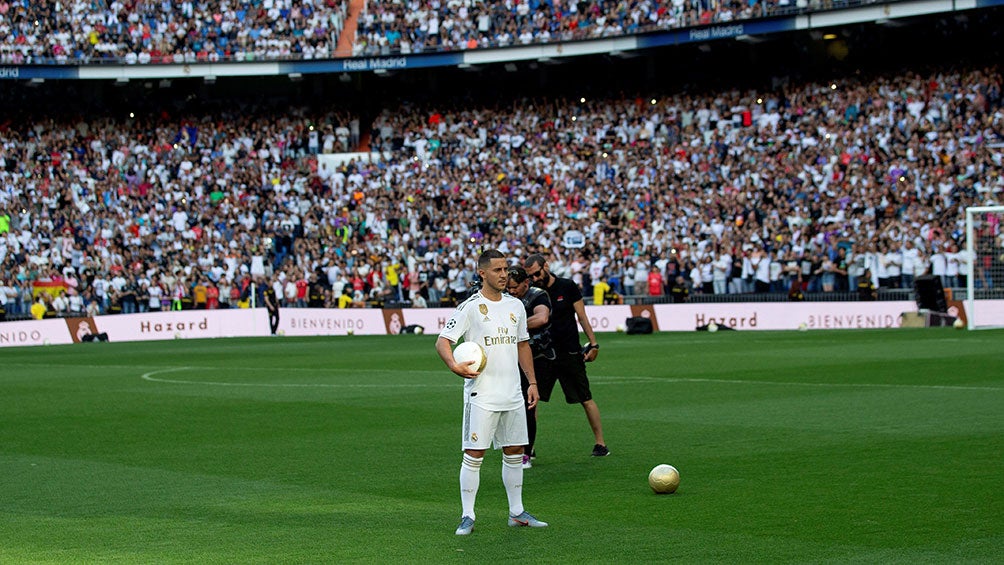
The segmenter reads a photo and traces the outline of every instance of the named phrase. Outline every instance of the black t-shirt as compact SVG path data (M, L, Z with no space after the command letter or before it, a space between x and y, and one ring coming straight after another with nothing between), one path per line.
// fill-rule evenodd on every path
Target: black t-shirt
M136 300L135 286L131 283L127 283L123 288L120 300L124 302L135 302Z
M574 304L582 299L581 290L575 282L568 278L555 277L554 283L546 289L551 302L551 331L556 349L560 352L568 353L580 351L582 346L579 341L579 328L574 308Z
M530 287L527 291L522 300L528 317L532 316L536 307L540 305L546 306L550 312L551 306L549 295L544 290L534 287ZM550 327L550 322L544 326L528 330L531 336L539 334Z
M551 323L549 319L548 323L541 327L528 329L530 337L530 345L535 357L543 356L553 360L554 354L553 346L554 344L551 329ZM524 306L528 318L533 315L536 307L543 305L551 312L551 306L550 299L547 293L542 289L534 287L530 287L527 292L521 300Z
M311 307L323 307L325 297L324 292L324 288L320 282L315 281L308 284L308 305Z
M678 283L674 282L671 291L672 301L675 303L682 303L686 301L689 296L689 289L686 285L686 283Z
M668 280L673 280L680 270L680 266L676 259L671 259L666 263L665 273Z
M875 300L875 288L870 279L860 278L858 284L858 289L859 300L866 301L870 301Z
M267 308L274 309L278 309L278 304L275 291L270 285L263 292L265 298L264 303Z

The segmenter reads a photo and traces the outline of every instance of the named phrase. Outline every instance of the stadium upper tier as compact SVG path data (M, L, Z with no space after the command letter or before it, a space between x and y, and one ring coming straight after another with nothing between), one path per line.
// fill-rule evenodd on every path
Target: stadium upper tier
M718 0L635 0L628 2L609 1L527 0L488 2L454 0L446 2L372 2L360 16L353 55L370 55L403 54L442 50L461 50L623 36L652 31L753 19L813 9L834 8L833 2L797 2ZM854 2L855 6L873 2Z
M647 32L873 4L871 0L832 1L828 0L665 0L599 1L533 0L485 2L475 0L368 2L257 0L249 2L184 1L180 2L138 0L39 2L0 0L0 65L81 65L104 63L126 64L312 60L363 55L381 55L464 50L623 36Z

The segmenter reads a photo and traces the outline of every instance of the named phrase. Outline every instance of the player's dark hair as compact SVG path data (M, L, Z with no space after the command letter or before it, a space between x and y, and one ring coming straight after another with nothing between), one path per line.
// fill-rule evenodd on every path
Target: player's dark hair
M493 259L505 259L505 255L496 249L490 249L482 252L477 261L477 269L484 270L489 268Z

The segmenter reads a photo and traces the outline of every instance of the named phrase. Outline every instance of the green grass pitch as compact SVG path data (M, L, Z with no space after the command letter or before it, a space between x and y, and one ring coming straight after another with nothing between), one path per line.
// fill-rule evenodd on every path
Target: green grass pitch
M591 459L592 437L581 407L565 404L560 393L541 409L536 465L525 473L526 508L552 525L543 531L507 527L499 451L485 456L474 534L458 539L461 384L435 356L433 335L251 339L90 344L0 350L0 384L0 563L279 563L527 561L601 563L683 562L998 563L1004 555L1004 331L911 330L680 333L640 336L601 334L601 358L588 367L612 456ZM647 472L660 462L677 466L683 479L676 495L654 495L647 486Z

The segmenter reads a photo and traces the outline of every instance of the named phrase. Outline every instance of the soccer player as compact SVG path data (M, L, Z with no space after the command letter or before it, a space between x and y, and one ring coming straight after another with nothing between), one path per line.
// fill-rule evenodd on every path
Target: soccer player
M551 371L547 363L556 358L550 331L550 314L551 310L550 299L544 290L530 286L529 276L523 267L515 266L509 268L507 288L509 294L521 300L526 311L531 350L534 358L535 374L541 375ZM531 461L537 428L536 415L536 407L527 409L528 443L524 449L523 464L524 469L533 467ZM521 371L521 384L525 401L529 388L529 380Z
M581 290L573 280L554 276L549 270L546 259L540 254L532 254L525 259L524 267L534 284L547 292L551 300L551 332L553 336L557 358L551 365L552 370L538 376L540 401L548 402L556 380L560 384L568 404L582 404L595 440L592 456L602 457L610 454L604 440L599 409L592 397L584 362L596 360L599 347L585 309ZM589 342L583 349L579 342L579 328L580 324Z
M504 255L496 250L487 250L478 257L477 271L483 282L481 289L460 304L445 325L436 342L437 353L450 370L464 379L464 393L462 433L463 458L460 473L462 516L456 535L469 535L476 519L474 508L480 480L480 470L486 450L492 445L503 450L502 478L509 504L508 526L547 527L547 523L538 520L524 509L522 499L523 470L522 465L523 446L527 443L526 409L536 406L538 395L524 307L520 301L503 293L507 282L507 263ZM478 373L471 362L459 364L453 356L452 345L462 339L480 344L488 357L483 372ZM524 371L529 381L528 400L525 405L520 388L519 368Z

